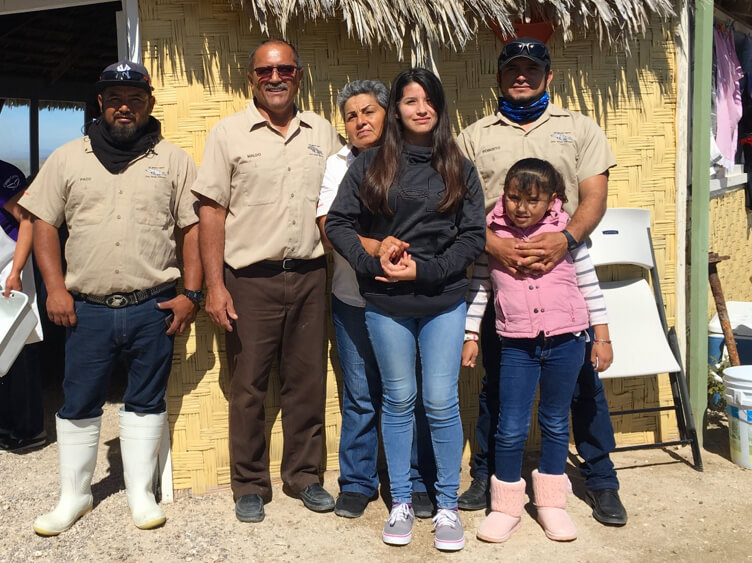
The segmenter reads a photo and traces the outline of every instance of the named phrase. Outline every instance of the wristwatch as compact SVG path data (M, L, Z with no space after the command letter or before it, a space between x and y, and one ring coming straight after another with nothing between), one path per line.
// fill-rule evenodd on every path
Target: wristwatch
M571 251L578 247L580 243L566 230L561 231L567 240L567 251Z
M189 299L196 305L200 307L201 303L204 298L204 292L200 289L196 290L192 290L184 289L183 294Z
M465 332L464 338L464 342L471 341L477 342L479 340L479 336L477 333L471 332Z

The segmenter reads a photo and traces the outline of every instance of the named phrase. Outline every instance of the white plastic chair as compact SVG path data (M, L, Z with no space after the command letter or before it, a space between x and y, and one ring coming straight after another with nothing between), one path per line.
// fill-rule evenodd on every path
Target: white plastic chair
M618 451L686 444L691 444L696 469L703 470L695 426L690 406L688 390L674 331L668 329L660 286L660 280L655 263L650 228L650 211L645 209L615 208L607 210L603 218L590 236L590 254L595 266L620 265L638 266L650 272L653 287L641 276L600 283L607 305L609 328L614 354L614 363L600 375L602 379L653 375L669 373L674 401L674 405L612 412L612 416L670 410L675 410L681 440L617 448Z

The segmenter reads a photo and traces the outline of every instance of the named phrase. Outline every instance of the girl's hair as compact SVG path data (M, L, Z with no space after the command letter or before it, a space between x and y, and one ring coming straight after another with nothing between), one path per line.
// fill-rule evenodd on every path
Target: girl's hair
M438 208L439 212L456 211L467 191L467 187L463 174L463 158L451 132L445 95L440 81L431 71L421 68L411 68L400 73L394 80L390 93L381 145L366 172L361 189L361 198L368 209L373 213L392 214L388 201L388 193L399 173L404 142L403 129L397 106L407 85L415 83L423 88L430 103L437 115L437 123L432 132L432 166L442 176L446 189Z
M389 101L389 90L383 82L376 80L357 80L347 83L341 90L337 97L337 105L344 120L345 116L344 106L351 97L363 94L367 94L372 95L380 106L386 109Z
M564 204L568 201L565 193L565 184L562 176L549 162L535 158L526 158L516 162L509 170L505 178L504 191L510 188L512 181L516 182L515 188L524 193L529 195L536 186L540 193L551 195L555 194Z

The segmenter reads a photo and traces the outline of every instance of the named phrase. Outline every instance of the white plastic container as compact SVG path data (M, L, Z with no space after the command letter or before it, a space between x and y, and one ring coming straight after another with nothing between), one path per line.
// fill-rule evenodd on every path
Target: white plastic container
M752 365L745 365L726 368L723 376L725 388L724 397L727 403L728 426L731 458L733 462L745 468L752 469Z
M729 318L741 363L745 365L752 364L752 302L727 301L726 305ZM717 312L709 322L708 331L708 362L712 366L726 356L723 332Z
M6 299L0 295L0 377L4 376L11 368L16 358L22 349L37 323L37 320L28 303L29 299L27 295L21 292L11 291L10 296Z

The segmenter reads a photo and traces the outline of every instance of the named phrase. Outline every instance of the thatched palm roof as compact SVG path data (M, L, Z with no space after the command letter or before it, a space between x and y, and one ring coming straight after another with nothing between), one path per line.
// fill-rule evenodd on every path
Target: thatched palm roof
M284 33L288 25L300 16L310 20L343 18L350 34L365 45L386 44L400 50L408 33L414 41L426 41L440 45L447 45L459 51L476 34L479 28L493 22L507 35L513 35L513 22L518 21L553 21L565 40L571 38L574 29L595 33L600 40L627 46L631 39L644 33L650 16L654 14L664 18L674 14L671 0L540 0L528 3L509 0L239 0L251 13L251 25L257 21L264 33L272 21Z

